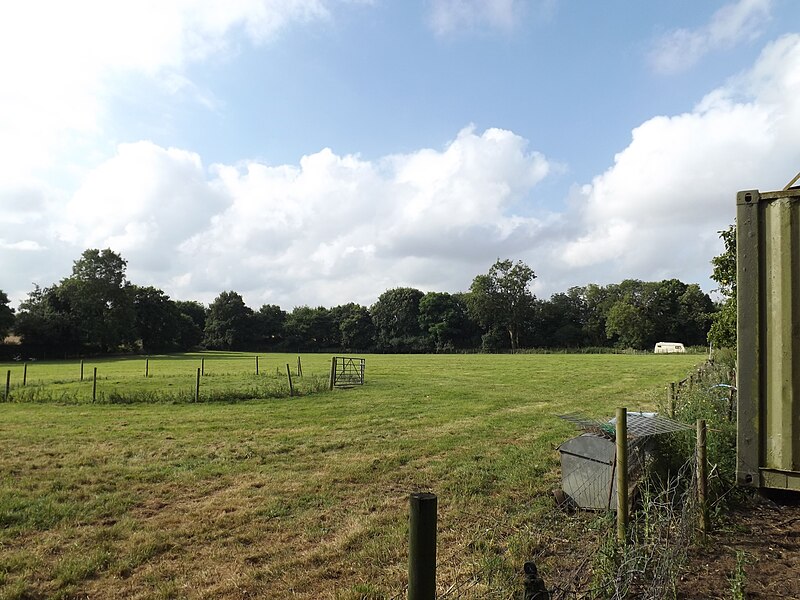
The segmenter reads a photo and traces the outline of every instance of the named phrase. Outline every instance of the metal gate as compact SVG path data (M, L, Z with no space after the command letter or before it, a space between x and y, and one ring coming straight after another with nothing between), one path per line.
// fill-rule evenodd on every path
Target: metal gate
M333 356L331 362L330 385L330 389L337 387L348 387L364 384L365 362L365 358L343 357L339 357Z

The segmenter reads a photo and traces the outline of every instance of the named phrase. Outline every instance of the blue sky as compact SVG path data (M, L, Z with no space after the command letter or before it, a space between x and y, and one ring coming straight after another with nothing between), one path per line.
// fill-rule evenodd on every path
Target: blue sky
M732 222L735 191L746 188L779 189L800 169L800 76L799 4L793 0L674 1L669 3L571 2L560 0L278 0L119 2L81 0L68 4L33 0L5 3L0 16L0 87L6 110L0 121L0 287L18 303L35 284L48 285L69 274L72 261L87 247L112 247L128 260L131 281L158 286L175 298L209 301L225 289L240 291L249 305L332 305L353 300L370 305L386 288L409 284L424 290L460 291L497 258L523 259L537 271L536 293L544 297L573 285L674 277L711 289L709 259L721 249L715 232Z

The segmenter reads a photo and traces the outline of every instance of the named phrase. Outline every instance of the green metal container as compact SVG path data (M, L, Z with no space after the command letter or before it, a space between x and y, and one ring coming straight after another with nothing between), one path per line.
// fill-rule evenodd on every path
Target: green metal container
M738 380L737 477L739 484L761 488L800 490L800 188L789 188L782 191L761 193L755 189L737 193L737 296Z

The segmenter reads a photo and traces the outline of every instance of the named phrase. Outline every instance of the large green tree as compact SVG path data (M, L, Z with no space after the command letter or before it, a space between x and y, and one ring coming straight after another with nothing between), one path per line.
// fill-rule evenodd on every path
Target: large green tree
M181 319L182 315L173 301L161 290L151 286L145 287L134 286L134 306L136 317L136 328L143 350L147 352L168 351L180 347Z
M737 339L737 298L736 233L736 225L731 225L725 230L718 232L724 244L724 251L712 259L712 272L711 277L718 285L717 290L723 298L719 303L717 312L713 315L707 341L718 347L735 347Z
M14 311L9 305L10 301L6 293L0 290L0 342L7 335L13 326L15 320Z
M536 277L533 270L522 261L513 262L507 259L496 261L485 275L479 275L475 277L470 288L469 310L476 320L486 329L501 328L507 332L512 351L516 350L519 346L520 333L525 323L531 321L533 317L535 297L529 287Z
M349 303L335 307L330 310L334 327L339 333L338 345L345 351L369 351L375 346L375 328L368 309L361 305L354 303Z
M377 345L380 351L407 352L421 349L424 344L421 338L422 333L419 323L419 304L424 294L418 289L406 287L400 287L385 291L370 309L370 313L376 330Z
M204 343L208 348L229 350L244 348L252 341L251 318L253 310L246 306L241 295L233 291L223 292L210 304L206 321Z
M133 299L133 287L127 282L125 274L127 263L120 255L109 249L87 249L73 265L72 275L59 283L57 292L71 320L78 330L82 346L87 349L95 349L105 352L114 351L124 346L131 347L136 339L136 318Z
M422 297L419 304L419 321L423 333L427 335L430 341L430 346L438 352L451 350L460 347L470 328L466 304L460 296L442 292L429 292Z

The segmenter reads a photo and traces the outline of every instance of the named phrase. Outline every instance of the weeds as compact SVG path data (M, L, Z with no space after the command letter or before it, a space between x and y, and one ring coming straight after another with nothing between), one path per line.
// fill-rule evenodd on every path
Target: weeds
M735 569L729 580L729 590L731 600L745 600L747 596L745 591L747 576L746 578L745 566L748 564L747 555L744 551L738 550L736 556L736 562Z

